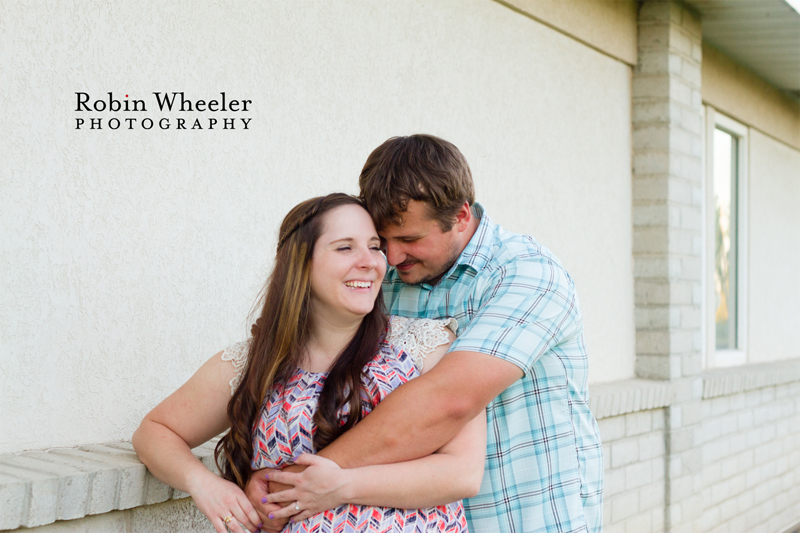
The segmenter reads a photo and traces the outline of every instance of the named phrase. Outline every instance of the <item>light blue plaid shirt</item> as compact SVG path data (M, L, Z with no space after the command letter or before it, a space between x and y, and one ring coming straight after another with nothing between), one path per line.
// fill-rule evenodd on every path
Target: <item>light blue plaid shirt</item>
M406 285L392 268L382 284L389 313L407 317L456 318L460 330L449 351L471 351L495 356L519 366L525 375L496 397L487 408L488 431L486 464L480 494L464 502L471 532L600 532L602 528L603 459L598 426L588 406L588 364L580 309L573 282L556 258L533 238L505 231L486 216L477 202L472 209L481 220L478 229L451 269L435 284Z

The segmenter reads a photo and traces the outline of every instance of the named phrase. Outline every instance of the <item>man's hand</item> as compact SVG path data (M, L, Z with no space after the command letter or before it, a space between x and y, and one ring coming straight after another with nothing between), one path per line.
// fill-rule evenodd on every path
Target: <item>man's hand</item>
M345 492L349 478L347 471L341 469L336 463L316 455L304 454L297 458L295 465L284 468L281 472L269 472L270 492L267 501L287 506L274 514L274 518L289 517L295 512L295 501L302 511L291 519L298 522L320 512L337 507L348 501ZM280 492L275 491L280 487Z
M262 524L261 529L269 533L279 533L285 526L288 522L288 517L272 519L269 516L282 509L281 505L267 502L267 497L269 485L266 475L281 471L267 468L253 472L245 488L244 492L260 517Z

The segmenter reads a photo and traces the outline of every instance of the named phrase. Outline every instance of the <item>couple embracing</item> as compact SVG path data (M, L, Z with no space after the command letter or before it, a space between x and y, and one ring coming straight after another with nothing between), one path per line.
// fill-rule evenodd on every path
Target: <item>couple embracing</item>
M191 496L218 531L365 532L596 532L602 529L603 460L597 424L588 406L588 367L581 314L573 282L558 260L534 239L495 226L475 198L471 173L463 154L449 142L427 135L391 138L371 153L360 175L360 199L339 193L305 201L291 210L281 225L274 268L265 288L261 312L250 338L211 357L187 383L147 414L132 440L138 455L156 477ZM215 449L222 477L209 472L189 450L230 428Z

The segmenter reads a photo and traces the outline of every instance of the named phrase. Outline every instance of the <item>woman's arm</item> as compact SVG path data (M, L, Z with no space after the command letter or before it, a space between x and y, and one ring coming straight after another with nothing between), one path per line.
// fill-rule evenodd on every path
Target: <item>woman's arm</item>
M230 399L230 382L236 371L229 361L222 361L220 352L207 361L186 383L147 414L133 436L133 445L140 459L155 477L172 487L190 494L198 507L209 519L219 533L225 533L227 528L236 533L243 533L238 521L252 531L256 531L261 520L241 489L235 484L223 479L210 471L192 454L191 449L207 441L228 428L227 405ZM227 525L223 520L228 516L232 518Z
M297 502L303 511L292 519L296 521L302 520L316 513L345 503L402 508L423 508L447 503L476 495L479 490L483 474L486 445L486 413L482 413L469 423L452 439L434 454L416 460L392 464L368 466L354 469L341 469L333 462L318 456L302 455L296 464L308 466L302 473L282 472L269 474L270 482L284 483L295 487L269 495L268 502ZM449 348L449 343L438 348L426 356L423 374L433 367ZM272 514L276 518L290 516L294 512L294 505Z

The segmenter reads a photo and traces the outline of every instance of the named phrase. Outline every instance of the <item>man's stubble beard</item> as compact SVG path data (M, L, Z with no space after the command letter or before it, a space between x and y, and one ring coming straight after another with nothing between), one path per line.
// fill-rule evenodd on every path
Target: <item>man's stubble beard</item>
M419 280L412 282L404 282L410 285L416 285L425 284L434 285L450 270L457 260L463 250L458 250L458 245L454 243L454 245L450 252L448 259L445 263L445 265L441 270L436 273L428 275Z

